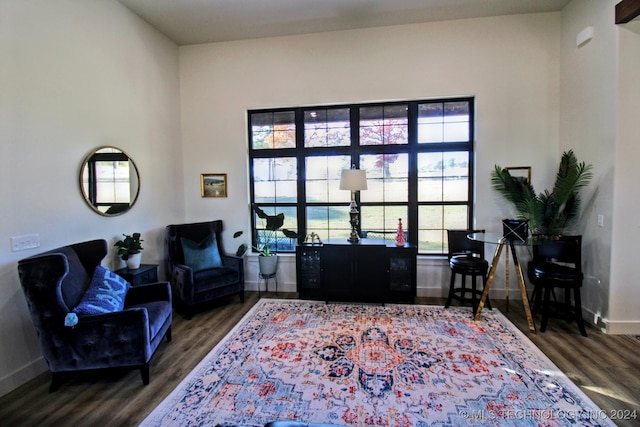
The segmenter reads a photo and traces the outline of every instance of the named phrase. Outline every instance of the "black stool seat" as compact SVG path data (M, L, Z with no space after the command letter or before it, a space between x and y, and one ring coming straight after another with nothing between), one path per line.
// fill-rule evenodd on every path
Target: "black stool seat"
M463 255L458 255L452 257L450 261L450 269L458 269L462 270L468 274L474 272L481 275L486 273L488 270L488 262L484 259L475 256Z
M578 271L574 268L553 263L545 263L541 265L534 266L534 275L537 280L553 280L556 287L562 287L563 283L567 286L574 287L576 281L583 281L583 273Z
M467 238L468 234L476 232L483 232L483 230L448 230L449 259L449 263L451 271L451 277L448 296L445 304L445 308L449 307L454 299L464 304L471 304L475 315L486 283L489 264L484 257L484 244L481 242L473 241ZM477 283L477 277L481 277L483 284L483 288L478 290ZM471 288L466 287L466 276L470 276L472 280ZM456 275L461 275L461 286L456 288ZM487 307L491 309L491 305L489 299L486 300Z

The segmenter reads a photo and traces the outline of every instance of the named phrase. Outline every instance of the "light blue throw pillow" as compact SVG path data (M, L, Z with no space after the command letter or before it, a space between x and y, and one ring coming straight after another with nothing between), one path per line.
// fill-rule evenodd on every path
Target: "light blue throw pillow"
M79 315L91 315L121 311L123 310L125 298L130 285L125 279L102 266L97 266L89 286L78 305L72 311Z
M192 268L194 272L200 271L213 268L223 268L223 263L218 250L215 233L212 233L201 242L197 243L185 238L181 238L181 242L184 256L184 261L186 265Z

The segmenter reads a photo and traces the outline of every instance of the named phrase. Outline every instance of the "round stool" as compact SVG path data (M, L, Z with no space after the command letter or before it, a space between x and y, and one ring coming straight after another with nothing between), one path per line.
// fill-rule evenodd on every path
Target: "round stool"
M462 303L466 303L471 302L474 315L476 313L479 301L487 281L488 262L482 258L469 255L457 255L450 258L451 279L450 282L449 293L445 304L445 308L449 307L453 299L457 299ZM466 288L465 283L466 276L472 276L472 285L471 289ZM455 288L455 278L456 274L461 275L461 287ZM483 290L477 289L476 279L479 275L483 283ZM488 308L491 309L491 303L487 297L486 303ZM471 294L471 299L466 296L467 292Z
M274 279L275 283L275 288L276 296L278 293L278 287L277 274L275 273L269 274L265 274L259 273L258 276L258 288L259 296L260 298L261 290L261 284L264 279L265 287L265 293L269 292L268 291L268 284L270 279Z

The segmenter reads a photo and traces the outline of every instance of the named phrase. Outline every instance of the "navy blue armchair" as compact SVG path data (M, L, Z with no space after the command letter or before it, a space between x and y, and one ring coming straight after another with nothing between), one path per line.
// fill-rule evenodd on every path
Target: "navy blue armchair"
M175 302L178 309L185 318L190 319L196 307L203 304L226 296L238 294L241 302L244 302L244 288L245 284L244 267L244 261L242 257L228 255L224 253L221 237L223 226L221 219L207 222L191 223L167 226L165 240L167 260L167 273L170 277Z
M143 384L149 384L149 361L164 337L171 341L172 305L171 289L167 281L129 288L124 297L124 308L118 311L87 315L78 313L75 325L67 325L65 321L82 300L91 282L95 270L107 253L107 242L103 240L93 240L59 248L19 261L18 266L19 276L33 323L36 329L43 356L52 374L50 392L55 391L61 383L63 374L70 372L117 367L130 367L140 369Z

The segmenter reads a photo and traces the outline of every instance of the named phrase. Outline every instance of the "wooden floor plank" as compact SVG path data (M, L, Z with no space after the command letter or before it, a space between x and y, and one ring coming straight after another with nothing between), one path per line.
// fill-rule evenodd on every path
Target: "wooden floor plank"
M90 375L69 375L56 393L48 394L50 374L44 373L8 394L0 398L0 419L3 425L18 426L59 426L90 427L111 425L136 426L154 409L258 301L258 292L246 292L246 303L240 303L237 297L227 299L194 315L190 321L175 314L173 325L173 340L169 343L163 342L150 363L151 382L144 387L138 370L103 371ZM492 300L492 304L508 318L563 372L590 398L608 414L625 414L621 411L640 411L640 343L625 336L606 335L592 327L587 327L588 337L582 337L575 324L558 319L551 319L545 333L530 334L521 302L511 301L507 312L504 301ZM619 426L639 426L638 412L635 419L615 420ZM445 300L432 298L418 298L416 303L442 305ZM295 294L270 294L266 297L294 298Z

